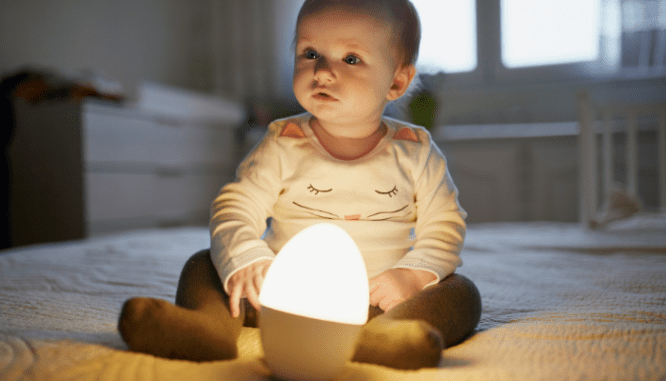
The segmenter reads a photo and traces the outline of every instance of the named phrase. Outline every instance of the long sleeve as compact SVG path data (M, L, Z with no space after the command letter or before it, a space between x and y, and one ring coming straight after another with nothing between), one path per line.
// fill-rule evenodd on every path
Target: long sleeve
M273 259L275 254L261 238L266 228L266 220L272 213L274 205L280 192L280 162L275 142L272 138L274 131L269 129L264 139L248 156L238 168L236 181L225 185L212 203L210 224L211 244L211 257L226 291L228 278L237 271L257 261L264 259Z
M437 275L437 282L455 271L462 263L459 255L463 245L466 229L464 220L466 214L459 204L457 197L458 192L448 172L444 157L435 144L430 141L429 136L421 134L422 138L427 138L429 143L422 152L421 162L421 168L414 173L415 199L416 210L415 241L413 248L393 267L398 268L402 267L429 271Z

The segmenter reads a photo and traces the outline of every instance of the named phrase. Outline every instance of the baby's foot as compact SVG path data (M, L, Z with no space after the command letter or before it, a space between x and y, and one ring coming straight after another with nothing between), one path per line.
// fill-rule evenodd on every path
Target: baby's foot
M399 369L417 369L425 367L436 367L441 359L441 352L445 345L440 332L424 321L420 320L394 320L375 318L364 326L361 332L354 356L352 361L371 363Z
M194 361L210 361L237 358L237 349L236 345L237 335L232 332L230 327L223 327L208 315L176 306L163 300L144 298L129 299L124 305L119 320L118 328L124 340L132 351L141 352L172 359L184 359Z

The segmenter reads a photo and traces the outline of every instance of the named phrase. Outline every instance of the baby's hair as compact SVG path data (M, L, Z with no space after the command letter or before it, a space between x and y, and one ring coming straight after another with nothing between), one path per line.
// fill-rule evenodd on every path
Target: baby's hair
M416 63L418 57L421 34L421 27L417 11L411 1L407 0L305 0L297 19L297 27L308 16L318 12L327 8L339 6L381 15L381 12L385 12L392 20L395 31L396 44L401 53L402 65L405 66Z

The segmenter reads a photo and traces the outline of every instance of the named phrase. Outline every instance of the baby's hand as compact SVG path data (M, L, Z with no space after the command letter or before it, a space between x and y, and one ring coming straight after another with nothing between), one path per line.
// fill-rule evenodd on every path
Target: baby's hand
M258 297L260 291L267 271L272 261L270 260L260 260L238 271L231 276L228 281L229 299L231 315L235 318L240 316L240 299L246 297L251 304L256 310L260 310L260 305Z
M370 305L377 306L386 312L397 305L413 296L424 288L427 284L436 279L435 275L427 271L402 268L393 268L385 271L369 281L370 301Z

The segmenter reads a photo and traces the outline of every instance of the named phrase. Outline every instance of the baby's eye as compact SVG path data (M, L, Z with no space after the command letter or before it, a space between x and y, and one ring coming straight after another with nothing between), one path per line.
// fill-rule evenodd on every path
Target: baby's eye
M354 55L349 55L344 58L344 60L345 62L351 65L355 65L361 62L360 58L359 58Z
M319 58L319 53L312 49L309 49L305 51L304 56L305 58L310 59L315 59Z
M375 190L376 193L384 195L387 195L392 198L392 197L398 193L397 187L395 185L394 188L387 192L383 192L378 190Z
M307 189L311 192L309 193L315 193L313 194L317 195L320 193L327 193L332 191L332 188L327 190L323 190L315 188L311 183Z

